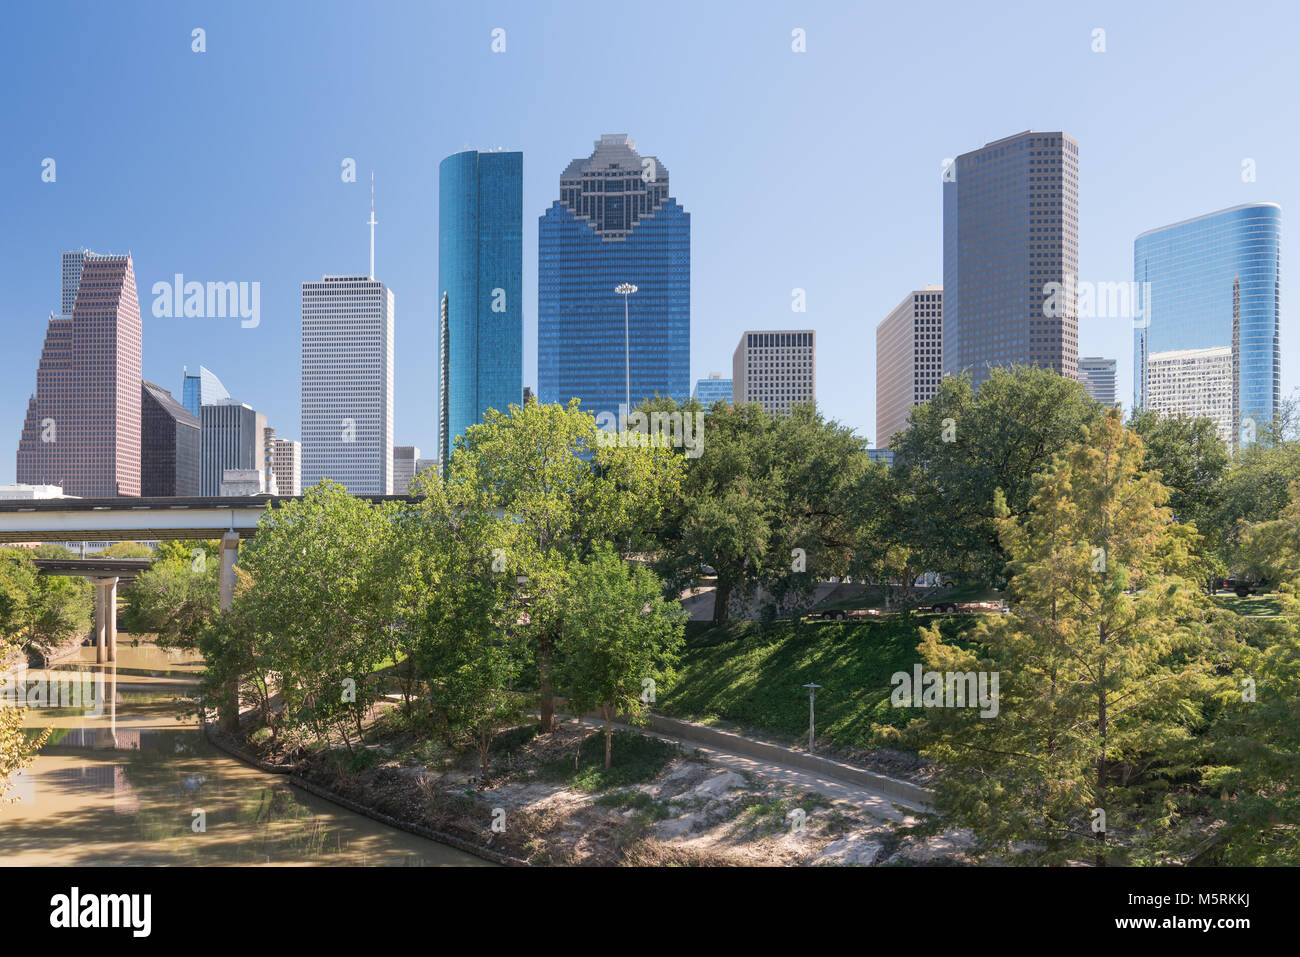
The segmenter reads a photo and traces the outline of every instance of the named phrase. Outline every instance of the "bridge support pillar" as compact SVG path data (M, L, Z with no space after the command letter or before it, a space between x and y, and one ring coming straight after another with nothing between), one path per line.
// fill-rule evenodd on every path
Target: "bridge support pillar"
M238 552L239 534L232 529L224 534L221 541L219 575L219 608L223 611L228 610L233 602L235 579L234 563ZM224 690L223 699L218 706L219 726L228 733L235 733L238 729L239 707L239 687L237 678L231 678Z
M219 599L219 608L224 611L231 607L233 600L235 580L234 564L237 557L240 537L238 533L232 530L225 533L221 539L219 579L220 586Z
M96 643L96 664L104 664L106 660L106 634L105 623L106 619L102 591L98 581L92 579L94 590L93 604L94 608L94 624Z
M116 662L117 614L117 577L93 579L95 587L95 613L97 648L97 663Z

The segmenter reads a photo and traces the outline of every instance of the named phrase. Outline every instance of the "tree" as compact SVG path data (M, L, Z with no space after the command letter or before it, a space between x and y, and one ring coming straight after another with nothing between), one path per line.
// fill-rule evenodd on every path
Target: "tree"
M1169 507L1176 521L1195 525L1210 547L1217 545L1213 518L1220 496L1219 485L1230 464L1229 447L1217 434L1214 420L1204 417L1164 417L1151 409L1135 413L1129 425L1142 439L1146 451L1145 462L1147 469L1158 472L1160 481L1169 491Z
M217 612L219 604L219 561L199 545L190 546L187 542L182 548L159 548L159 558L138 577L134 585L125 591L125 625L130 632L154 632L161 646L196 647L202 628Z
M240 564L254 584L236 599L241 616L269 641L268 656L279 676L287 722L308 729L323 741L332 729L341 735L351 749L351 727L360 735L364 716L376 700L377 686L370 676L384 658L384 635L393 625L389 592L395 582L374 572L373 557L384 551L387 537L392 535L397 502L376 506L348 494L342 486L324 480L298 500L264 512L256 537L241 547Z
M1243 634L1232 655L1233 681L1218 697L1222 708L1207 737L1207 766L1203 775L1204 795L1198 808L1210 813L1213 824L1193 851L1195 862L1237 866L1300 864L1300 716L1300 603L1295 595L1300 584L1300 482L1291 483L1289 500L1275 520L1244 524L1240 529L1242 569L1280 583L1278 599L1283 614L1278 619L1250 622L1235 617L1235 630Z
M1222 710L1207 735L1200 799L1193 808L1209 812L1211 825L1195 836L1190 859L1195 863L1235 866L1300 865L1300 684L1300 608L1293 579L1283 587L1283 621L1264 623L1257 633L1260 643L1240 642L1232 680L1218 694Z
M817 579L845 573L851 558L855 536L850 525L851 493L867 463L863 441L842 425L823 419L811 405L799 406L786 415L774 416L755 403L728 408L717 404L705 419L702 455L688 463L681 496L666 513L661 532L662 549L657 567L673 593L702 585L711 575L715 584L714 625L727 622L733 595L749 599L765 591L771 596L773 613L786 611L810 595Z
M943 644L937 627L926 630L920 651L928 668L940 673L984 672L999 675L996 717L961 708L934 708L916 728L926 743L925 754L946 768L936 787L936 817L929 824L972 828L976 853L1057 865L1091 855L1096 862L1156 859L1177 805L1170 788L1193 764L1192 736L1212 689L1206 636L1200 624L1205 599L1191 586L1193 531L1170 520L1167 491L1142 465L1142 440L1122 426L1118 410L1112 410L1059 459L1018 518L998 499L1000 538L1011 559L1013 602L1011 614L980 623L971 649Z
M520 694L513 688L525 658L524 634L520 624L522 607L505 563L497 560L508 537L506 523L491 512L456 509L449 500L446 485L435 475L423 484L424 496L412 518L418 521L419 536L410 553L418 551L420 578L426 599L417 620L419 673L428 680L430 708L451 745L471 743L478 752L484 780L489 776L488 755L496 731L521 713Z
M50 575L36 575L25 613L27 627L24 644L29 649L46 657L70 635L85 632L89 626L93 609L91 585L82 578Z
M0 700L0 803L8 803L5 794L12 785L13 776L31 763L52 732L53 728L47 728L31 738L25 733L23 725L27 709L8 706ZM13 647L6 648L4 642L0 640L0 663L5 662Z
M1238 531L1238 544L1234 554L1237 569L1244 574L1274 583L1300 581L1300 479L1290 485L1288 500L1274 520L1243 524Z
M122 541L112 543L100 551L97 557L129 559L152 558L154 553L150 547L137 542Z
M1231 565L1237 561L1236 550L1240 542L1241 531L1245 526L1274 520L1288 501L1288 490L1292 483L1300 479L1300 442L1282 441L1275 444L1257 443L1237 453L1219 485L1217 506L1213 514L1213 539L1219 544L1226 561Z
M38 559L68 559L78 557L78 555L64 545L56 543L41 543L31 550L32 557Z
M36 575L22 549L0 550L0 675L6 673L14 662L24 656L23 642L16 633L22 629L26 610L32 603L30 593L35 584ZM49 728L30 738L24 730L26 710L5 701L0 692L0 803L6 803L5 795L12 785L13 776L31 763L52 732Z
M649 690L670 681L683 639L685 612L676 601L664 600L661 582L650 569L622 560L610 547L603 546L571 570L563 604L563 639L560 649L559 683L575 713L581 714L598 707L605 723L605 768L612 766L612 720L616 713L628 715L634 722L643 720Z
M1101 406L1089 398L1078 383L1046 369L1018 366L1008 369L994 368L976 393L967 377L944 377L935 397L912 410L908 428L892 440L897 478L916 493L916 515L923 524L916 532L931 554L946 555L953 566L935 571L965 572L989 583L1001 578L1007 557L1000 538L994 507L995 493L999 491L1010 516L1023 517L1037 488L1038 475L1079 438L1082 426L1095 424L1102 414Z
M652 445L597 442L595 419L574 400L566 407L531 402L523 406L511 406L508 413L489 409L480 425L471 426L457 441L447 484L448 505L462 512L495 511L505 518L503 543L494 559L506 574L525 581L529 634L540 685L541 729L552 731L554 710L552 665L555 644L561 636L560 607L568 566L600 543L612 543L621 548L634 547L642 529L656 527L666 504L678 495L684 459L670 448Z
M81 578L38 574L27 549L7 549L0 553L0 634L13 640L23 651L45 656L70 635L88 630L92 611L91 586Z

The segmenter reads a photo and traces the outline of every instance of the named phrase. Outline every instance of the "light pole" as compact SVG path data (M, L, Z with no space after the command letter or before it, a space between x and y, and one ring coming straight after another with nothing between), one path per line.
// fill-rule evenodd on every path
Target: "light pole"
M809 689L809 705L810 709L809 738L808 750L811 754L814 749L814 709L815 691L822 686L813 683L809 683L802 686Z
M628 300L630 295L639 291L636 285L624 282L616 287L615 292L623 296L625 301L625 381L626 385L625 406L625 416L630 415L630 336L628 316Z

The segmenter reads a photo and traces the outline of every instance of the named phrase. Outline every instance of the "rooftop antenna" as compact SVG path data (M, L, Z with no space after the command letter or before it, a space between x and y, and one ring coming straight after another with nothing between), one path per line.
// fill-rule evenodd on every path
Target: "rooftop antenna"
M374 212L374 171L372 167L371 176L371 212L370 219L368 223L370 227L370 266L369 277L373 282L375 273L374 264L374 229L376 222Z

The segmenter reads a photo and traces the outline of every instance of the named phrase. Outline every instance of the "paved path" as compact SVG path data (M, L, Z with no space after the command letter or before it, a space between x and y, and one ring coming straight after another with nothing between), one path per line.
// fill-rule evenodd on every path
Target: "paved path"
M640 728L629 728L641 733L677 743L689 751L698 750L717 766L807 791L818 793L834 801L842 801L878 818L893 822L902 822L913 812L924 809L917 804L881 793L858 783L841 780L829 775L798 768L772 761L759 759L713 745L702 744L686 737ZM615 722L616 728L628 728L628 726ZM584 724L590 725L592 716Z

